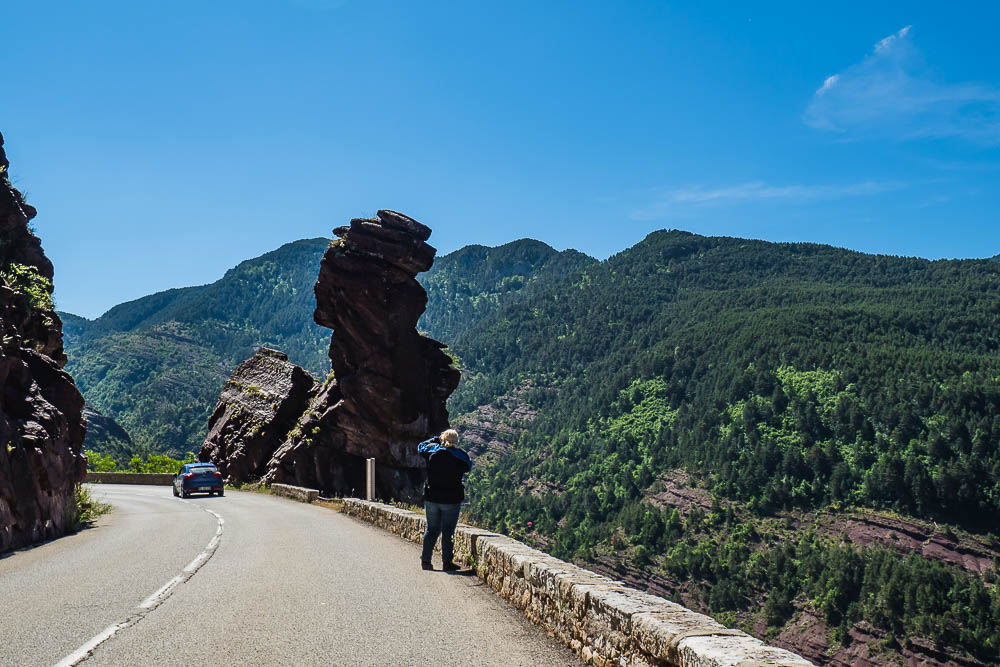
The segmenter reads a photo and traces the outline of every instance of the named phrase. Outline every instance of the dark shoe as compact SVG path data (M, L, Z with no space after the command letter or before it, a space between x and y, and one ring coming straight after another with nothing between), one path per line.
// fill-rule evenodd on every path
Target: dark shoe
M433 570L433 566L431 561L421 561L421 566L423 570Z
M443 565L442 570L448 572L452 572L461 570L460 566L453 562L444 562Z

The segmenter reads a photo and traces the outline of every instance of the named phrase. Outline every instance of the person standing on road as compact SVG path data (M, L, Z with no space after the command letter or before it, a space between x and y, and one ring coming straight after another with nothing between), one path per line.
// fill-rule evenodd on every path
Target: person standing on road
M427 527L423 540L421 563L423 570L432 570L432 554L439 535L441 535L443 571L455 571L461 568L453 562L453 536L457 525L460 506L464 498L463 475L471 470L472 464L468 454L457 446L458 436L456 431L450 429L419 444L418 451L427 461L427 481L424 488L424 501Z

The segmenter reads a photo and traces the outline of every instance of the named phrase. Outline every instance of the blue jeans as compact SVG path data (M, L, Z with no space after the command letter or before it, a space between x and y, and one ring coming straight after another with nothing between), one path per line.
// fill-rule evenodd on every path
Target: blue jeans
M433 550L439 535L442 539L442 557L445 564L453 561L453 537L459 517L460 503L452 504L447 504L425 501L424 505L426 514L427 528L424 536L421 560L425 562L431 562Z

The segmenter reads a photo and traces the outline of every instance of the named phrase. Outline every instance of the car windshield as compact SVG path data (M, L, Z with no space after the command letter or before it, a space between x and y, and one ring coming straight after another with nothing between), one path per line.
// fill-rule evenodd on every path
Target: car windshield
M189 468L190 472L196 473L215 472L217 468L213 465L208 465L204 466L196 466Z

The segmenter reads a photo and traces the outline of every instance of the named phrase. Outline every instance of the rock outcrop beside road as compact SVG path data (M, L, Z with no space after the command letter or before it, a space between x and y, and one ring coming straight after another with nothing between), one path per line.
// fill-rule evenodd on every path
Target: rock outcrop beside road
M315 291L317 303L314 321L333 330L329 353L334 377L323 386L288 439L273 456L265 480L315 488L339 495L359 494L364 487L364 459L371 457L377 460L376 492L379 497L415 501L420 497L425 465L414 449L418 441L448 427L447 399L458 383L460 375L442 349L446 346L418 333L415 325L426 307L427 295L414 276L430 268L437 250L427 244L431 229L400 213L381 209L373 219L353 219L349 225L333 230L337 237L322 259Z
M118 461L123 463L132 457L134 449L134 444L128 432L113 418L100 412L92 406L85 405L83 411L87 431L83 450L90 450L110 455Z
M82 412L85 402L70 376L61 369L67 360L63 350L61 323L51 304L53 268L43 251L40 242L27 225L37 213L7 179L8 163L0 134L0 552L63 535L75 519L73 489L85 475L85 460L82 451L86 428Z
M216 462L226 482L245 482L259 480L267 471L266 465L293 428L315 394L317 387L315 380L304 370L288 361L286 354L263 347L253 356L239 365L226 383L210 420L208 433L199 456L200 460Z
M322 257L316 288L315 322L333 330L330 347L331 374L298 411L296 423L288 424L285 417L294 410L265 405L244 388L226 385L200 456L217 463L231 481L262 481L315 488L327 494L358 495L365 487L365 458L377 459L376 492L379 498L417 501L421 495L425 464L415 451L418 441L449 427L446 402L461 377L440 343L417 333L416 323L426 307L427 295L414 276L432 266L436 250L426 243L432 230L416 221L394 211L380 210L375 218L351 220L350 225L333 230L337 237ZM265 373L254 383L258 391L271 396L291 396L280 380L305 371L289 366L269 379ZM239 368L229 383L245 381L239 378L274 363L254 357ZM232 405L253 415L249 419L238 415ZM277 434L287 435L278 447L273 447ZM263 465L261 456L269 449L273 455Z

